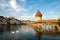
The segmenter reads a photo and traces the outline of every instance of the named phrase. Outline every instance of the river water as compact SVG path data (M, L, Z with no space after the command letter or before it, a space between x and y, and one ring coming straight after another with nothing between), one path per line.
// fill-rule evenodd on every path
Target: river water
M5 29L3 33L0 33L0 40L37 40L36 35L36 34L35 30L28 25L8 25L10 26L3 25L5 26L0 26L0 27L4 27L4 29ZM60 36L53 36L41 35L40 39L43 40L60 40ZM9 31L6 29L8 28L11 27L11 30Z

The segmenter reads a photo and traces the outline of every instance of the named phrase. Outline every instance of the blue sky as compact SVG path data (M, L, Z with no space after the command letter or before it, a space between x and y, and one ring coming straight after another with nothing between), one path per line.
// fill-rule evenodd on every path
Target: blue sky
M46 19L56 19L60 18L60 0L0 0L0 16L14 17L18 19L25 20L35 20L35 15L38 9L39 11L40 9L40 11L43 16L41 17L45 20Z

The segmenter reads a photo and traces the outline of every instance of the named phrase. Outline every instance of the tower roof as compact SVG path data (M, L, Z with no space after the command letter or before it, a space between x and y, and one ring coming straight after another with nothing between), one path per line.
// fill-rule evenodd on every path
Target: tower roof
M42 15L40 11L38 10L35 16L38 17L42 17Z

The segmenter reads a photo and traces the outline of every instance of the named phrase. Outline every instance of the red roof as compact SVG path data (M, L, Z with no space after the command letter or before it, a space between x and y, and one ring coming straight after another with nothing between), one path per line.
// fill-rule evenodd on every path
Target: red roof
M35 16L38 17L42 17L42 15L40 11L38 10Z
M38 20L40 21L36 21L39 22L59 22L56 20Z

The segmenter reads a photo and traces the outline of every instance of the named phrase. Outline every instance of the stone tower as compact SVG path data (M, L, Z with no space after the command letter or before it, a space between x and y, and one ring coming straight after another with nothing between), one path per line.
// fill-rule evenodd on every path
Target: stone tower
M42 20L42 15L40 11L38 10L35 16L36 18L36 22L40 20Z

